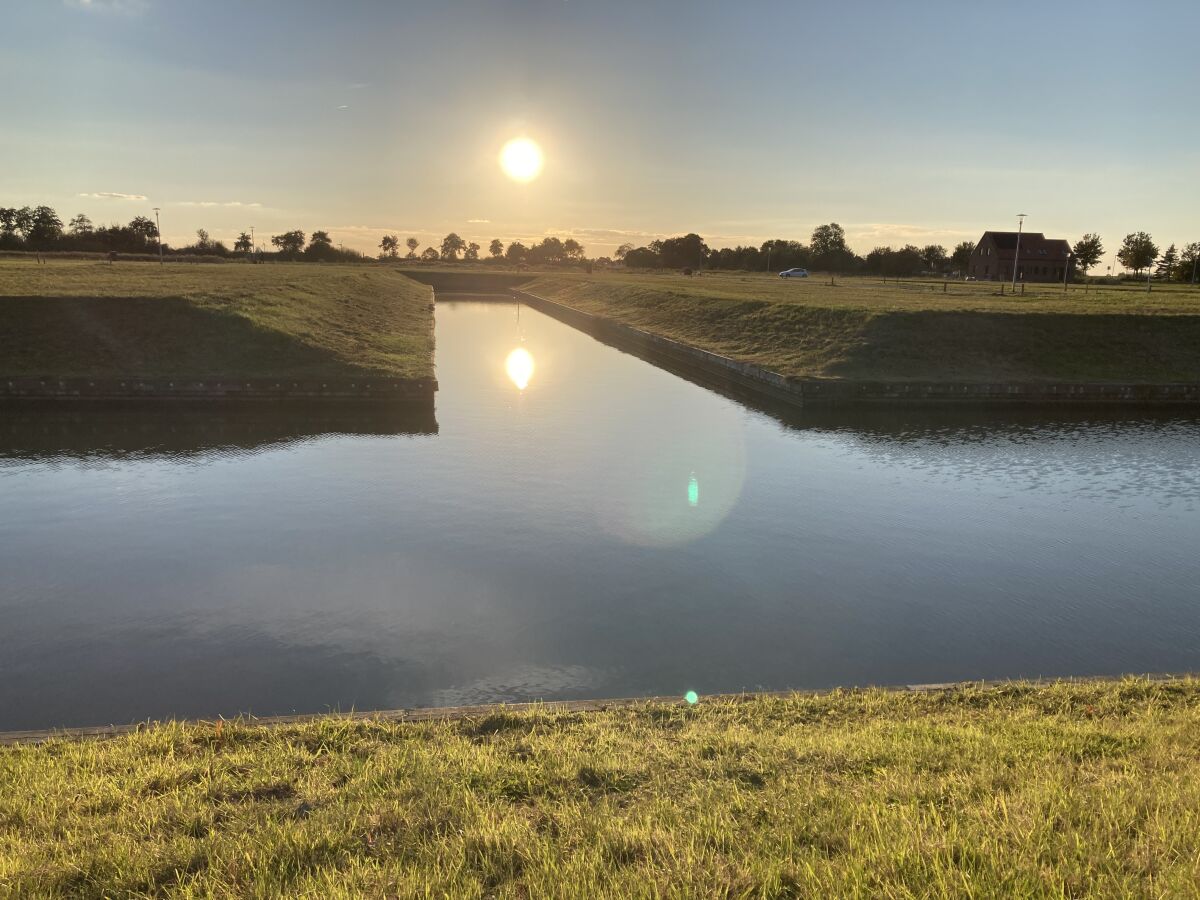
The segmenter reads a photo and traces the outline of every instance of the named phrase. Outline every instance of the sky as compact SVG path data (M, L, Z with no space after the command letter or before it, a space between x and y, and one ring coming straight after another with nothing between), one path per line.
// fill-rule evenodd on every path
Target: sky
M807 238L818 223L840 222L853 249L974 240L986 229L1014 229L1017 213L1027 213L1025 228L1072 240L1095 230L1111 255L1126 232L1148 230L1162 247L1200 240L1200 7L1196 0L1016 0L1003 4L878 0L743 2L696 0L440 0L425 3L283 0L0 0L0 206L49 204L66 218L83 211L97 223L124 222L160 206L165 240L190 243L198 227L227 242L254 225L258 239L290 229L329 231L336 243L371 252L388 232L434 244L450 230L478 243L574 236L593 256L695 230L712 246ZM524 185L507 178L496 163L501 146L516 135L535 139L546 156L541 176Z

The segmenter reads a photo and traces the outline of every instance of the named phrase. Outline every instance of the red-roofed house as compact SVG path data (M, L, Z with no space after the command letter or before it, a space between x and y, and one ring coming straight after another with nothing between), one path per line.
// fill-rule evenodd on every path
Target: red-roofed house
M1040 282L1063 282L1065 266L1073 269L1070 244L1064 239L1046 239L1042 233L1026 232L1020 235L1019 256L1017 248L1018 233L989 231L984 233L970 259L968 275L980 280L1012 281L1014 258L1017 266L1017 281Z

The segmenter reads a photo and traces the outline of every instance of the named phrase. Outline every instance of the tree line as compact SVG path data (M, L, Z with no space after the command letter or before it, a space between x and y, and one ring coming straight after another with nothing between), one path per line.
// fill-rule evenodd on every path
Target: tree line
M965 274L976 243L964 240L949 250L938 244L876 247L862 257L846 245L844 229L835 222L815 228L808 244L786 239L772 239L755 246L710 249L699 235L692 233L638 247L627 243L618 248L614 257L635 268L700 269L779 271L791 268L806 268L820 271L900 277ZM1139 275L1157 262L1153 275L1163 280L1189 282L1196 280L1200 249L1200 242L1192 242L1179 251L1173 244L1160 254L1150 235L1137 231L1126 236L1117 254L1120 262ZM1105 252L1100 236L1091 232L1081 237L1071 248L1075 269L1085 275L1100 262Z
M80 213L65 223L53 208L44 205L35 207L0 207L0 250L102 252L134 254L158 253L160 236L155 221L145 216L137 216L126 224L95 225L86 214ZM272 236L269 241L275 249L271 254L277 258L306 261L358 261L364 257L356 251L334 247L328 231L316 230L307 239L303 231L295 230ZM231 250L224 242L212 239L208 231L202 228L196 231L196 241L180 248L163 244L162 251L176 255L247 256L261 253L253 244L251 233L241 231Z
M405 242L408 251L404 258L410 260L457 262L482 260L499 263L522 264L588 263L584 246L571 237L564 240L551 236L527 246L517 240L506 245L499 239L490 241L486 257L480 257L482 248L478 243L468 242L456 233L452 232L443 238L439 246L428 246L418 254L420 243L415 237L408 237ZM400 245L398 235L384 235L379 244L381 259L398 259Z
M862 257L847 247L844 229L836 222L815 227L807 244L790 239L771 239L757 246L712 248L696 233L654 241L638 248L628 242L617 249L613 258L631 268L700 269L775 271L798 267L820 271L900 277L965 274L975 242L963 241L950 250L938 244L876 247ZM159 233L154 220L139 215L126 224L96 225L82 212L65 224L53 208L43 205L35 207L0 207L0 250L157 253ZM530 245L493 239L482 257L483 247L452 232L444 237L438 246L428 246L418 253L420 242L414 237L407 238L405 259L443 262L472 261L535 265L611 263L608 257L588 260L584 246L572 238L547 237ZM1200 241L1179 248L1172 244L1161 252L1149 233L1138 231L1125 236L1116 254L1120 263L1140 277L1144 271L1163 281L1196 282L1200 266ZM328 232L292 230L269 237L275 258L302 261L357 261L364 258L359 252L334 246ZM222 256L263 254L246 231L239 234L231 249L199 228L195 242L179 248L162 247L167 253ZM1084 234L1071 248L1076 271L1084 275L1100 263L1105 251L1099 234ZM400 237L391 233L379 241L380 259L400 258Z

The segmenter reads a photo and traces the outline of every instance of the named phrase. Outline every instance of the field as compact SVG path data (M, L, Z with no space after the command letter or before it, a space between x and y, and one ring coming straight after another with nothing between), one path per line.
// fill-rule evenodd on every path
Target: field
M432 305L429 290L392 271L374 267L303 264L160 265L138 262L52 261L44 266L25 260L0 260L0 376L53 376L348 377L371 374L405 378L430 378L433 371Z
M698 706L645 704L599 711L494 711L466 719L405 723L332 717L271 727L240 722L159 725L119 738L0 748L0 890L7 896L443 896L466 897L698 896L711 897L884 896L1195 896L1200 876L1200 680L1184 679L961 688L926 693L873 691L699 702Z
M707 273L699 277L608 272L591 275L547 274L536 277L525 288L532 293L715 352L796 377L870 380L1170 383L1200 380L1200 291L1185 285L1156 286L1152 292L1132 286L1063 290L1061 285L1027 286L1025 295L999 294L1000 284L973 282L886 282L872 278L785 280L772 275Z

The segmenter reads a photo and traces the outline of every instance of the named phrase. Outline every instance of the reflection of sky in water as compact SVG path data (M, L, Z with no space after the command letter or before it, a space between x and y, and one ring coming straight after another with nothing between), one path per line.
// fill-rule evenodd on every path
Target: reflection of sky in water
M359 708L550 698L928 681L958 678L1194 669L1199 664L1197 419L1177 416L958 414L813 415L807 428L791 429L536 314L507 305L439 304L437 435L363 424L102 417L64 427L54 419L0 423L0 572L1 728L129 719L148 716ZM515 347L536 361L521 389L506 364Z
M982 492L997 487L1008 493L1025 492L1079 499L1086 497L1126 502L1141 497L1161 506L1176 505L1193 512L1200 495L1200 423L1195 419L1135 418L1120 423L1106 419L1039 426L1015 426L1004 428L939 428L879 434L830 432L824 438L836 446L848 446L877 465L893 467L906 478L954 479Z

